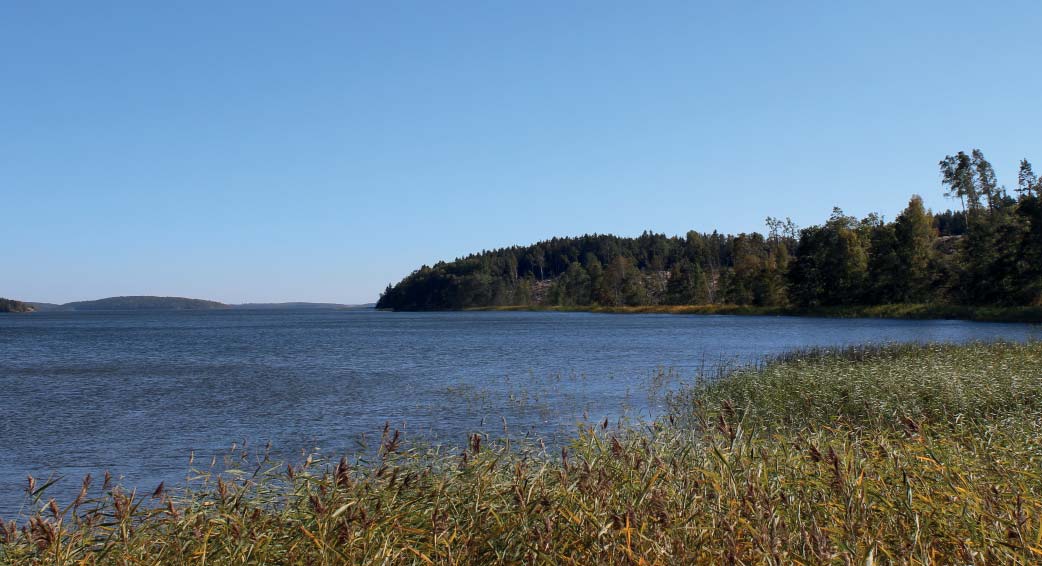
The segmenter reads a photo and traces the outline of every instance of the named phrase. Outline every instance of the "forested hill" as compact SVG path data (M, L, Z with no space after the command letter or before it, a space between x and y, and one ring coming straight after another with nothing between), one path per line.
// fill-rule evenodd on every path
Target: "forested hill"
M89 311L100 310L196 310L229 308L225 304L213 301L176 297L134 296L123 296L121 297L113 297L91 301L86 301L67 303L60 306L59 310Z
M3 298L0 298L0 313L22 313L33 312L35 309L30 305L20 301Z
M376 308L402 310L447 310L474 307L521 305L607 306L727 304L769 306L818 306L923 303L978 305L1038 305L1042 300L1042 186L1026 160L1021 161L1017 187L1011 193L997 184L994 170L979 150L947 157L940 162L942 189L960 204L959 210L933 214L925 209L921 198L913 196L901 214L889 223L874 214L860 220L837 210L822 224L798 230L791 221L767 220L767 233L729 235L691 231L683 237L646 233L636 238L596 235L553 239L528 246L486 251L453 261L422 267L383 292Z

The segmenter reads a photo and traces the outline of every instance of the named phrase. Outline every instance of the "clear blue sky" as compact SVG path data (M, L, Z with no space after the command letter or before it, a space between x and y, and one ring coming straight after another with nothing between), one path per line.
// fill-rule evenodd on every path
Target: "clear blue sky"
M791 217L802 226L821 222L835 205L859 216L876 210L891 219L916 192L934 209L951 206L941 196L936 161L963 148L981 147L1010 187L1022 156L1042 163L1042 2L1019 2L605 2L105 2L7 2L0 9L0 241L0 296L58 302L131 294L181 295L233 302L288 300L367 302L418 265L490 248L588 232L613 233L762 230L765 216Z

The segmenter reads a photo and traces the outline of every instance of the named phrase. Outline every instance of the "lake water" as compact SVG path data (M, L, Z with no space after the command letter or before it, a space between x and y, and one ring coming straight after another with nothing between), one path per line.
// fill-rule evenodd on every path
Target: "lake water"
M751 361L799 347L878 342L1012 340L1042 337L1038 326L950 321L854 320L809 318L504 312L440 313L390 313L371 311L229 311L44 313L0 316L0 517L14 517L22 507L27 472L44 479L54 473L65 477L54 493L71 499L84 473L99 477L107 468L128 484L150 489L162 480L175 484L185 476L191 451L202 460L225 452L232 442L271 443L285 455L316 448L329 455L356 451L361 433L377 437L385 422L406 432L407 438L459 444L473 431L539 436L553 442L567 437L581 420L641 418L660 413L670 381L655 377L663 368L682 378L692 378L700 368L724 362Z

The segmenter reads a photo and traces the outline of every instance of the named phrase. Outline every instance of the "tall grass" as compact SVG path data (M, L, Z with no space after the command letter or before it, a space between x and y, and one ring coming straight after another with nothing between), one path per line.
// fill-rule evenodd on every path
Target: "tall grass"
M766 366L741 368L720 379L704 379L672 398L674 415L697 415L696 404L715 406L730 402L743 420L757 427L782 430L841 422L854 426L884 427L910 419L935 426L994 424L1010 418L1019 422L1042 413L1042 344L999 343L984 345L901 345L801 350L785 354Z
M645 427L584 427L570 447L553 456L532 446L508 448L476 434L458 451L417 451L404 447L393 431L386 431L377 454L368 461L308 462L296 467L280 466L263 457L243 461L243 468L217 476L202 472L191 487L136 495L108 485L100 498L83 497L64 506L49 501L42 486L30 486L37 511L26 521L0 529L0 562L16 564L354 564L1032 564L1042 562L1042 343L913 347L796 353L764 366L740 369L718 380L704 380L673 396L671 416Z

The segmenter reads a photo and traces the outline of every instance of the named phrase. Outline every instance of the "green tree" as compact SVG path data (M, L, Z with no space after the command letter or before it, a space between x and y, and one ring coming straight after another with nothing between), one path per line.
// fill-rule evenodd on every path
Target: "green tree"
M795 262L789 272L790 296L799 304L807 306L824 305L842 305L857 304L864 297L868 263L867 244L856 219L844 215L840 209L835 208L831 217L825 225L802 229Z
M904 282L901 278L899 247L895 226L891 224L880 224L871 230L868 268L869 276L867 302L884 304L902 302Z
M633 262L620 255L615 257L605 271L605 281L610 294L611 305L622 305L635 306L649 303L641 272L634 266Z
M1018 187L1017 192L1024 196L1028 196L1039 195L1042 191L1042 185L1033 171L1031 163L1027 159L1023 159L1020 163L1018 174Z
M786 278L790 263L790 256L788 246L789 238L775 240L771 245L764 266L764 271L756 290L756 296L757 304L768 306L782 306L788 303L788 296ZM790 220L788 227L794 229Z
M603 298L603 304L611 306L624 305L623 291L629 267L629 263L623 255L619 255L614 257L605 270L603 279L604 283L603 287L607 294Z
M967 233L962 241L960 263L962 268L959 284L959 297L962 302L979 305L1012 303L1016 292L1019 268L1018 252L1026 228L1021 218L1007 211L997 211L990 213L969 216Z
M998 186L996 176L992 166L984 157L983 153L978 148L972 151L971 161L976 174L976 183L977 193L983 196L986 200L989 210L993 210L999 206L1003 195L1001 190Z
M550 293L550 303L560 305L588 305L591 301L591 279L587 271L578 262L572 261L563 275L559 277L552 287Z
M530 274L525 277L520 279L514 289L514 296L512 302L515 305L533 305L532 290L534 282L534 277Z
M956 156L947 156L939 163L942 177L942 184L946 189L946 197L960 199L964 210L975 212L980 206L980 198L976 186L974 169L972 159L961 150Z
M1042 305L1042 194L1036 181L1034 190L1023 192L1018 204L1017 213L1024 228L1018 255L1019 259L1018 294L1017 300L1020 304L1035 305Z
M932 216L925 209L922 198L914 194L907 207L897 218L894 223L898 261L896 280L904 283L895 297L901 302L924 302L931 299L930 289L932 280L931 267L935 238Z
M707 299L707 293L705 276L700 266L682 258L675 263L671 269L666 291L666 303L673 305L687 305L704 304Z
M607 304L606 301L610 300L610 291L606 286L603 266L595 254L588 252L584 258L585 268L590 279L590 304Z

